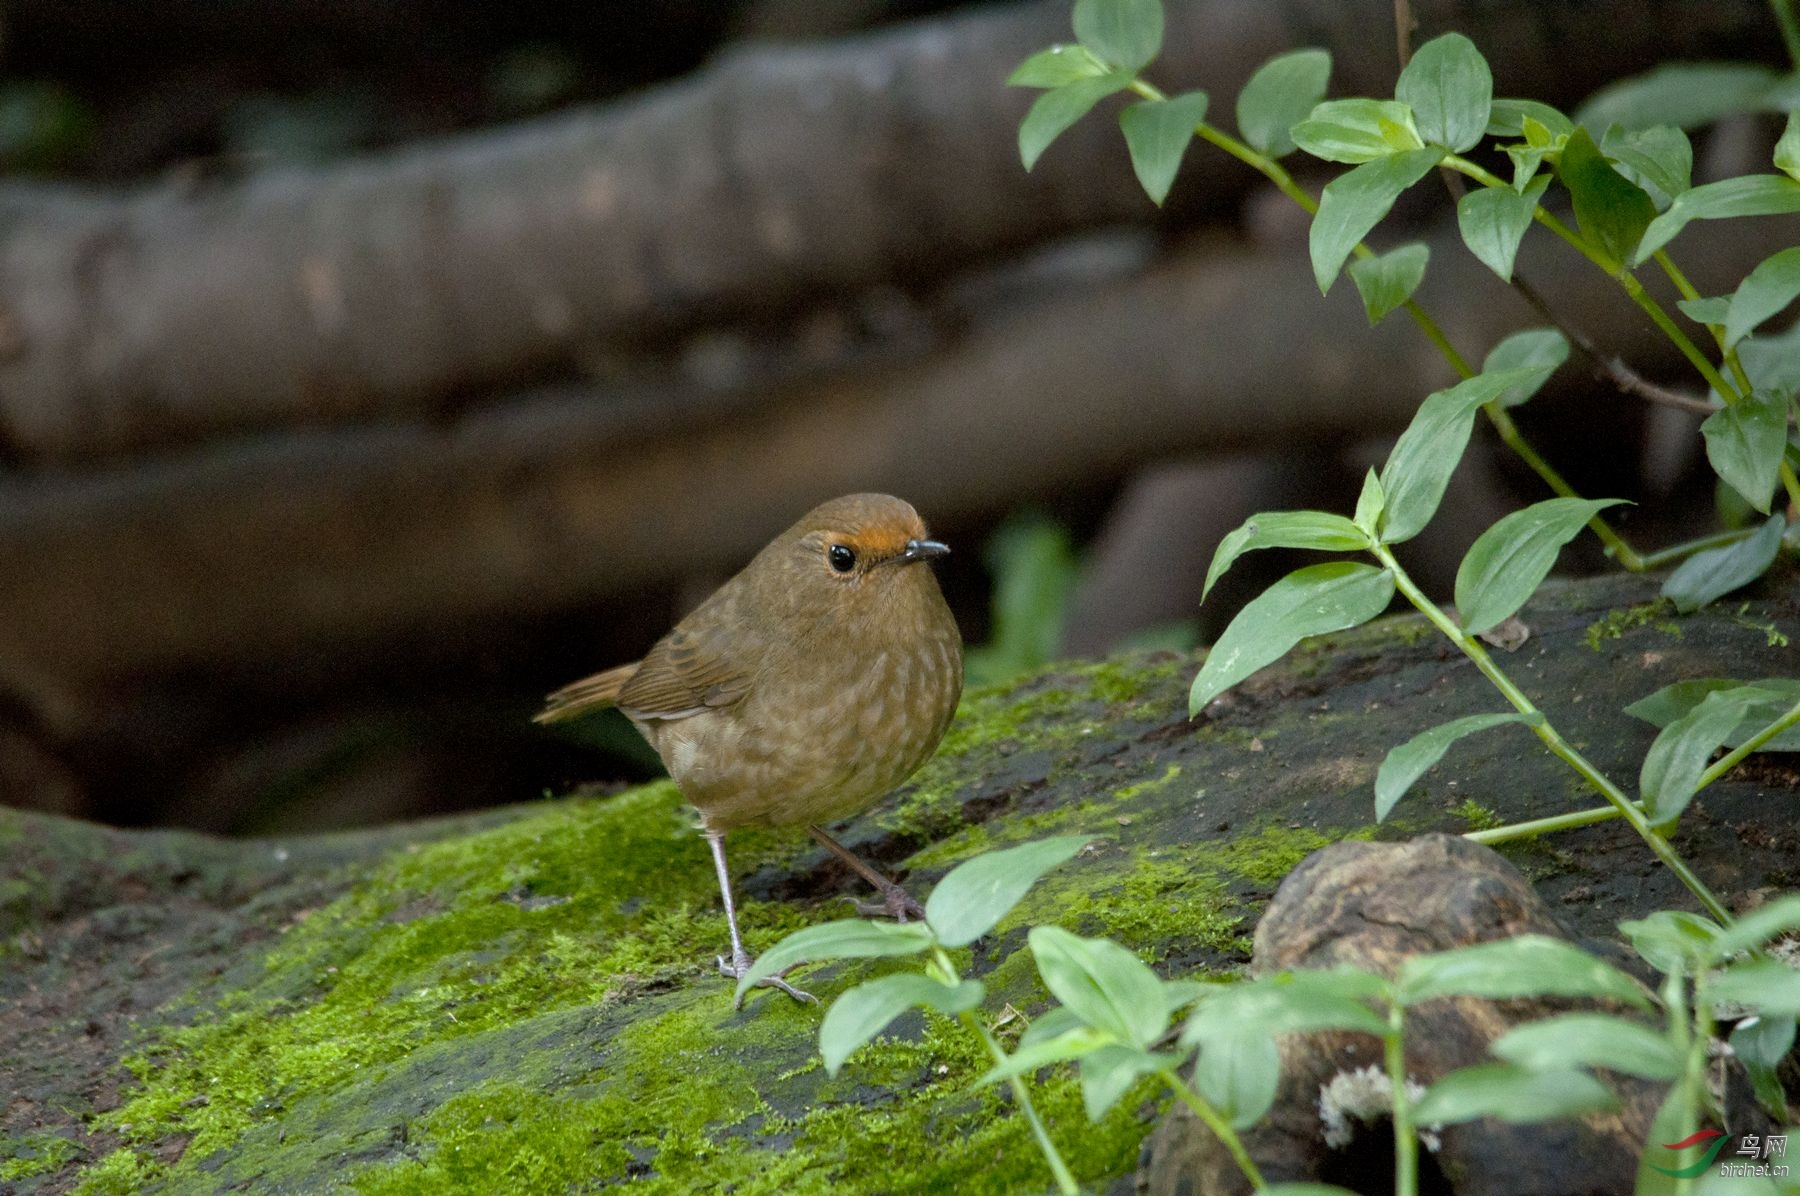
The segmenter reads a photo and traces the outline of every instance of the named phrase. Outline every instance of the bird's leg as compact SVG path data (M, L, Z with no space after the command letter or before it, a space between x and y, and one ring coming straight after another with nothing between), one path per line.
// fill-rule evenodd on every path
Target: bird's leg
M722 955L716 960L721 974L735 980L741 979L752 967L753 961L743 946L736 920L735 908L723 844L723 832L708 830L704 832L711 848L728 922L732 951L729 963ZM816 998L809 993L797 989L784 980L781 975L764 977L756 984L781 990L797 1001L817 1003ZM734 1002L734 1008L742 1008L742 996Z
M882 902L875 904L856 903L857 912L865 916L886 915L903 924L910 919L923 921L926 911L898 883L886 877L839 843L818 825L809 825L807 829L821 844L871 884L882 895Z

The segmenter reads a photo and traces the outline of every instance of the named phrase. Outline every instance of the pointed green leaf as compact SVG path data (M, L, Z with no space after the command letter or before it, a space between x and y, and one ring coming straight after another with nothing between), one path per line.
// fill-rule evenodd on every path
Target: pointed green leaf
M1685 1066L1681 1052L1661 1034L1635 1022L1599 1013L1571 1013L1525 1023L1504 1034L1491 1045L1494 1056L1529 1071L1558 1071L1574 1066L1597 1067L1654 1080L1671 1081L1681 1074Z
M1790 112L1782 135L1778 141L1773 154L1773 161L1776 167L1791 178L1800 180L1800 112Z
M1019 1076L1029 1075L1044 1067L1085 1056L1117 1042L1108 1034L1084 1024L1079 1025L1054 1037L1042 1039L1021 1047L975 1081L977 1087Z
M948 947L965 946L990 931L1018 902L1043 874L1070 858L1092 839L1088 836L1064 836L1026 843L1016 847L985 853L961 863L937 883L926 902L926 922L941 944Z
M1661 125L1629 132L1617 126L1608 128L1601 142L1602 151L1625 177L1646 190L1659 210L1667 208L1674 198L1691 187L1692 149L1686 134L1674 126Z
M1322 1030L1350 1030L1385 1036L1388 1032L1387 1018L1370 1007L1369 1001L1386 1003L1391 988L1382 978L1355 968L1340 968L1282 973L1245 983L1219 986L1202 1000L1183 1027L1180 1042L1185 1048L1252 1034L1271 1036L1285 1033Z
M1073 27L1078 40L1102 60L1126 72L1135 73L1157 56L1162 46L1164 31L1164 17L1161 0L1076 0L1073 12Z
M1491 72L1483 56L1468 37L1455 32L1442 35L1420 45L1397 80L1395 98L1412 109L1420 136L1428 143L1440 145L1459 153L1476 146L1487 128L1493 96Z
M1665 124L1690 129L1736 113L1762 111L1772 88L1780 79L1778 73L1764 66L1738 63L1686 63L1666 65L1607 85L1588 98L1575 115L1577 121L1591 129L1603 129L1615 123L1633 129Z
M1769 723L1774 721L1800 699L1800 678L1765 678L1747 682L1724 678L1696 678L1669 685L1626 707L1624 712L1660 727L1667 726L1699 705L1710 693L1740 689L1752 700L1746 711L1746 718L1726 737L1725 746L1736 747ZM1766 742L1763 751L1800 751L1800 727L1792 727Z
M1759 1102L1774 1116L1786 1116L1787 1097L1778 1069L1794 1045L1796 1034L1796 1019L1754 1016L1737 1021L1728 1039L1732 1052L1743 1065Z
M1487 135L1525 137L1525 120L1534 120L1554 137L1565 137L1574 131L1575 123L1558 109L1535 100L1500 98L1492 100Z
M805 928L787 936L764 953L738 982L736 993L739 998L761 978L776 975L797 964L823 962L836 959L897 956L918 953L930 947L934 940L929 928L917 922L900 924L854 919L845 919Z
M1142 1076L1150 1073L1171 1071L1178 1061L1174 1058L1118 1044L1109 1044L1081 1057L1078 1066L1085 1111L1090 1122L1096 1122L1121 1099Z
M844 993L831 1006L821 1024L819 1036L821 1054L828 1074L834 1076L850 1054L882 1032L896 1017L912 1007L923 1007L951 1015L978 1006L986 994L982 983L968 979L953 987L917 973L898 973L864 983Z
M1520 405L1534 396L1551 374L1567 360L1570 350L1568 341L1560 331L1551 328L1524 329L1506 337L1487 354L1482 366L1483 374L1513 369L1541 369L1549 371L1538 378L1535 384L1513 386L1502 392L1495 400L1503 407L1509 408Z
M1258 69L1239 94L1236 107L1236 122L1244 140L1266 156L1279 159L1296 148L1289 131L1295 124L1307 118L1325 94L1331 68L1331 55L1325 50L1308 48L1277 55Z
M1761 262L1745 278L1731 297L1729 311L1724 322L1726 347L1734 346L1760 323L1779 312L1800 295L1800 245L1779 251Z
M1655 205L1647 193L1615 170L1586 131L1579 127L1569 138L1560 158L1559 174L1572 199L1576 219L1585 240L1614 262L1622 264L1633 262L1632 255L1656 214Z
M1120 122L1138 181L1155 204L1161 206L1171 187L1186 148L1207 111L1207 93L1195 91L1164 101L1146 101L1128 106L1120 111Z
M1410 133L1411 145L1398 146L1400 150L1423 147L1423 141L1417 135L1410 110L1398 102L1357 98L1322 102L1316 105L1306 119L1293 125L1289 136L1297 146L1317 158L1344 163L1364 163L1394 155L1398 149L1383 131L1384 124Z
M1787 443L1787 397L1767 390L1755 390L1735 404L1712 413L1701 425L1708 458L1717 474L1757 510L1767 515L1770 511L1770 499L1779 482L1778 472Z
M1398 1001L1407 1008L1445 996L1473 996L1494 1000L1544 996L1610 998L1644 1010L1652 1004L1637 982L1610 965L1564 941L1540 935L1523 935L1442 952L1409 957L1403 962L1396 983Z
M1052 89L1083 79L1101 76L1108 73L1107 67L1096 59L1084 46L1059 43L1029 57L1017 67L1007 81L1007 85Z
M1032 169L1038 159L1054 140L1089 111L1103 98L1124 88L1130 82L1129 77L1121 74L1108 74L1097 77L1079 79L1044 92L1032 105L1020 126L1018 137L1021 159L1026 170Z
M1442 150L1431 148L1405 151L1369 161L1334 180L1326 186L1310 229L1309 246L1316 281L1322 293L1328 292L1345 258L1389 211L1400 194L1424 177L1442 158Z
M1649 749L1640 771L1640 792L1650 821L1658 826L1672 822L1688 806L1697 790L1698 782L1711 757L1741 720L1751 699L1737 690L1710 694L1695 709L1663 729Z
M1338 515L1315 511L1266 512L1255 515L1223 538L1216 549L1203 586L1202 602L1216 582L1244 552L1269 548L1292 548L1328 551L1363 551L1371 545L1369 539L1354 523Z
M1485 403L1520 385L1536 387L1551 370L1541 366L1483 373L1426 398L1390 454L1379 476L1387 499L1381 537L1384 543L1399 543L1415 535L1431 520L1468 442L1476 412Z
M1551 498L1507 515L1481 534L1464 557L1455 580L1455 600L1465 631L1476 635L1497 625L1517 611L1547 576L1563 546L1576 536L1599 511L1624 500L1586 500L1575 498Z
M1666 974L1675 973L1692 974L1701 962L1712 958L1712 944L1720 933L1720 927L1709 919L1689 913L1665 910L1656 912L1643 919L1620 922L1620 929L1630 941L1634 950L1655 969Z
M1459 1124L1487 1116L1513 1124L1528 1124L1618 1108L1617 1098L1593 1076L1577 1070L1528 1071L1503 1064L1488 1064L1464 1068L1450 1073L1429 1087L1412 1111L1420 1125Z
M1280 1079L1279 1055L1275 1041L1267 1032L1253 1031L1206 1039L1194 1067L1192 1080L1200 1093L1235 1129L1245 1129L1259 1121L1274 1103Z
M1391 573L1362 563L1339 561L1303 568L1280 579L1242 609L1211 648L1190 692L1190 715L1196 714L1220 693L1279 658L1301 640L1311 636L1358 626L1383 612L1392 598L1395 583Z
M1727 546L1698 553L1689 558L1668 577L1661 590L1662 595L1672 599L1681 613L1690 613L1762 576L1774 562L1786 527L1785 517L1777 512L1749 537Z
M1762 948L1780 935L1800 929L1800 894L1790 894L1768 903L1742 916L1730 927L1723 930L1712 942L1713 958L1720 959L1739 952Z
M1125 1044L1146 1049L1168 1026L1168 1012L1161 995L1161 981L1135 954L1111 940L1082 938L1055 926L1035 926L1027 937L1042 979L1055 997L1088 1025Z
M1372 467L1367 472L1354 512L1353 523L1359 530L1372 539L1378 534L1380 522L1385 510L1386 499L1379 476Z
M1793 1018L1800 1017L1800 970L1772 958L1756 958L1732 965L1707 977L1704 988L1705 998L1715 1004L1730 1002L1750 1007L1763 1016Z
M1414 242L1373 257L1351 261L1347 269L1363 300L1371 327L1378 324L1385 316L1408 300L1423 280L1429 257L1429 249L1425 244Z
M1723 326L1729 314L1730 304L1730 296L1718 296L1687 300L1677 300L1677 307L1692 320L1703 324Z
M1784 214L1800 211L1800 182L1783 175L1751 175L1730 178L1696 187L1677 197L1668 209L1649 224L1638 245L1632 264L1640 263L1669 242L1692 220Z
M1377 821L1383 821L1396 803L1419 778L1434 765L1456 741L1476 732L1508 723L1542 723L1542 716L1511 712L1468 716L1433 727L1390 750L1380 766L1375 784Z
M1536 209L1550 181L1548 176L1543 176L1530 183L1523 193L1501 187L1483 187L1469 190L1457 204L1459 230L1465 243L1474 255L1504 280L1509 282L1520 241L1532 223Z

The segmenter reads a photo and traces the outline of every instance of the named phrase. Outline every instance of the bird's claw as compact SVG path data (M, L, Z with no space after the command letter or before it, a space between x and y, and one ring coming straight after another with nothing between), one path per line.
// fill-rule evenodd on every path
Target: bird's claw
M881 889L882 897L881 902L854 904L858 914L865 917L888 917L903 925L910 920L923 921L925 916L924 908L897 884Z
M784 977L791 967L778 974L760 978L754 985L775 988L785 993L798 1002L818 1004L817 998L808 992L798 989L787 982ZM735 981L740 980L751 969L752 961L747 957L730 961L724 956L717 956L717 964L721 974ZM743 997L740 993L734 1001L734 1009L742 1009Z

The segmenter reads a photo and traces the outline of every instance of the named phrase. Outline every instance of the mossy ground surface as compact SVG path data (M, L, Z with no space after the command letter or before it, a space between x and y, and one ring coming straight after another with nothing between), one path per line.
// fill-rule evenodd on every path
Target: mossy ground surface
M0 812L0 1090L18 1094L0 1112L0 1192L578 1193L629 1180L651 1192L1037 1192L1049 1178L1003 1090L970 1088L986 1065L972 1036L951 1020L908 1015L830 1079L815 1053L820 1012L760 989L738 1013L709 960L727 941L707 852L673 787L658 783L609 798L572 797L461 819L323 840L228 843L181 835L136 835ZM1047 1001L1023 944L1028 926L1048 922L1121 940L1169 976L1241 970L1257 910L1300 857L1333 839L1541 816L1591 802L1516 726L1467 740L1375 831L1370 783L1384 750L1431 724L1499 704L1477 675L1402 620L1310 645L1300 660L1257 677L1191 724L1185 715L1192 660L1165 654L1058 668L1010 688L971 695L939 755L885 806L841 828L845 842L926 890L952 865L982 851L1062 832L1097 836L960 962L988 984L990 1008L1036 1013ZM1679 677L1792 671L1791 651L1759 628L1800 631L1800 609L1783 597L1681 620L1611 620L1608 611L1645 600L1644 582L1611 582L1551 591L1527 613L1534 639L1503 663L1602 767L1628 784L1654 730L1619 713L1623 704ZM1793 770L1774 758L1706 792L1677 842L1723 892L1797 884ZM1514 854L1581 934L1601 940L1630 912L1683 903L1680 892L1618 826L1599 825ZM729 842L749 947L759 951L792 929L846 914L858 882L808 841L744 832ZM1091 1127L1069 1076L1052 1071L1034 1088L1052 1131L1084 1181L1127 1191L1139 1145L1162 1106L1147 1087ZM879 961L818 969L801 982L825 1000L897 964Z

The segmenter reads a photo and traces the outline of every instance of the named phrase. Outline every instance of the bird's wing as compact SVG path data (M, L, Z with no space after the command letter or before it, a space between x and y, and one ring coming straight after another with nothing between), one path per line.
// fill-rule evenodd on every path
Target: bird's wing
M533 718L536 723L552 723L564 721L616 704L620 691L640 666L640 662L631 662L571 683L547 696L545 708Z
M743 698L750 688L750 678L718 632L678 627L654 646L616 695L617 705L638 718L677 719L733 704Z

